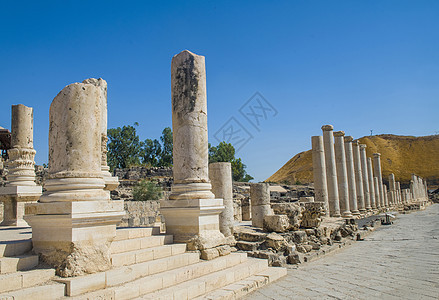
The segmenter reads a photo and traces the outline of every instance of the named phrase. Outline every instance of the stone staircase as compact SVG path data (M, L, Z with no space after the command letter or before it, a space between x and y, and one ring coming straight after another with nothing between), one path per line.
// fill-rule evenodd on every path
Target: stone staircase
M0 242L0 300L40 299L57 299L64 296L65 286L63 284L52 281L55 277L55 270L50 268L46 269L40 268L35 269L38 264L38 256L30 254L32 248L31 239L26 240L12 241L4 241Z
M172 235L160 234L159 226L149 228L120 228L111 246L111 260L113 268L107 271L88 275L69 278L55 277L55 269L34 269L38 264L38 256L27 254L31 249L31 241L27 240L8 244L0 244L0 268L4 274L0 274L0 299L91 299L236 299L285 275L286 268L269 268L267 260L248 258L246 253L233 253L208 261L200 260L198 252L186 252L186 244L174 244Z

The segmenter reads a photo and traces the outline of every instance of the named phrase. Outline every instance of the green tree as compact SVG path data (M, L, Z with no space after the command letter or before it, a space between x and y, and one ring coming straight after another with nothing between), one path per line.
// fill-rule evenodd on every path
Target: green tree
M133 199L139 201L155 200L159 200L162 196L163 192L160 186L153 182L145 179L143 179L139 182L138 182L136 186L134 186L133 191Z
M172 166L173 162L173 135L172 131L170 127L166 127L162 132L162 136L160 138L162 145L159 162L159 166L164 166L168 167Z
M231 162L232 176L233 180L236 181L247 182L253 179L253 177L246 173L246 165L242 163L241 158L235 158L235 150L232 144L224 142L220 142L218 146L211 146L209 143L209 162L213 163L214 162Z
M115 168L126 168L131 166L140 164L140 159L139 155L141 150L141 145L139 141L139 138L136 132L136 128L133 126L129 125L127 126L112 128L107 130L108 142L108 149L107 156L108 164L112 170ZM136 126L139 124L135 123Z
M160 143L157 139L151 140L152 139L147 139L141 144L142 148L141 155L142 160L142 164L145 164L150 166L155 167L159 166L159 161L161 157L162 149Z

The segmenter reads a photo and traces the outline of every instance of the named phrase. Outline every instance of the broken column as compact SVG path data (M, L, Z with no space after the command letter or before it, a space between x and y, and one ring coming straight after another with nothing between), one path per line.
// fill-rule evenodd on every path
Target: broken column
M11 147L8 151L9 160L7 161L8 171L6 186L0 188L0 199L4 204L4 214L1 226L28 226L27 222L23 219L25 212L25 203L37 201L40 197L42 193L42 187L35 184L35 164L34 159L36 152L33 148L33 109L20 104L18 105L12 105L11 132Z
M379 200L381 208L387 207L385 205L385 203L383 185L381 168L380 157L380 153L375 153L373 154L374 162L374 176L377 177L378 182L378 186L379 190L378 192L380 201Z
M224 210L223 199L216 199L212 192L208 172L208 143L207 120L207 106L205 58L185 50L173 57L171 65L172 107L173 147L173 170L174 182L169 199L161 200L160 209L165 219L167 233L174 235L174 242L188 243L188 250L206 250L226 243L224 235L219 231L219 214Z
M252 226L260 228L263 228L263 223L265 215L272 215L273 213L270 204L270 200L269 183L255 183L250 186L251 214L252 212Z
M355 170L355 174L357 193L357 203L359 211L362 213L366 212L365 205L364 196L364 192L363 175L361 165L360 147L358 141L354 141L353 144L354 164Z
M338 131L333 133L334 137L337 176L340 210L343 217L352 217L352 214L350 210L349 201L348 179L346 163L346 158L344 146L344 131Z
M391 205L395 205L396 203L396 184L395 177L393 173L392 173L390 174L389 175L389 202Z
M347 167L348 181L349 197L349 201L350 209L353 215L360 215L358 208L357 201L356 186L355 177L355 172L353 152L352 144L353 138L352 136L345 136L344 140L345 144L345 150Z
M110 169L107 163L107 144L108 140L107 133L107 114L108 116L107 107L107 82L101 78L98 79L92 78L83 81L83 83L93 84L98 88L100 96L99 95L101 106L101 124L100 128L101 132L101 168L103 177L105 184L105 190L111 191L116 189L119 184L118 177L112 176L109 171Z
M335 154L333 132L333 125L325 125L322 126L324 146L325 157L326 175L327 179L328 199L329 206L330 216L335 217L340 217L340 212L339 199L337 178L336 167Z
M369 185L370 191L370 200L372 209L376 209L377 208L376 201L376 195L374 182L373 177L373 173L372 160L369 156L367 159L368 178Z
M367 156L366 151L366 147L368 147L364 144L360 144L360 156L362 173L363 181L364 198L365 204L365 208L368 212L372 210L370 196L370 189L368 177Z
M111 268L110 251L110 245L116 234L116 225L125 213L122 201L111 201L109 193L104 191L105 183L102 177L101 166L101 105L99 88L93 84L83 83L74 83L65 87L54 99L50 107L49 148L49 173L45 185L46 190L38 203L26 206L26 220L32 227L32 235L33 251L39 254L42 260L55 267L59 276L68 277L104 271Z
M312 151L313 169L313 173L315 196L315 202L323 202L325 207L325 214L329 217L329 208L327 187L326 172L324 152L323 137L321 136L312 136L311 140L312 142Z
M224 209L219 216L219 228L221 232L226 237L233 235L234 216L233 201L233 192L232 177L231 162L217 162L215 163L209 163L209 176L212 186L212 191L216 198L220 198L223 199Z

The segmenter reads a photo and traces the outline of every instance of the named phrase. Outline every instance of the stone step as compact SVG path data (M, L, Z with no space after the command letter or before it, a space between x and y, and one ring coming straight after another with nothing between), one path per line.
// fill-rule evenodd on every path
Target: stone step
M242 280L211 292L200 297L196 298L196 300L214 300L239 299L252 292L288 274L286 268L270 267L264 271L248 277Z
M4 257L0 258L0 274L12 273L13 272L20 271L29 270L37 266L39 262L38 257L38 255L18 255L20 256L8 257Z
M103 272L88 275L69 278L59 278L56 281L66 284L66 296L75 296L93 291L128 283L142 277L156 274L198 263L200 259L198 252L179 254L163 258L116 268Z
M0 274L0 293L3 293L21 289L41 284L49 280L55 276L55 269L38 269L22 272L16 272L8 274Z
M114 240L115 241L125 240L130 239L145 237L156 235L160 234L160 227L156 226L152 227L127 227L117 228L116 232L116 236Z
M120 253L144 249L153 247L160 246L167 244L171 244L173 241L173 235L152 235L152 236L136 238L121 240L117 241L113 241L110 247L110 250L112 254Z
M171 256L174 255L185 253L186 249L186 244L169 244L171 245L166 245L155 247L132 251L113 254L111 256L112 265L115 267L131 265L137 263L139 263Z
M65 289L64 284L53 282L48 282L47 284L30 287L19 290L14 291L0 294L0 299L11 300L29 300L27 299L37 300L58 299L63 297Z
M144 295L138 299L192 299L203 296L205 294L235 283L245 279L258 273L266 271L268 268L268 264L267 260L248 258L247 260L237 265L218 271L213 271L206 275L190 280L184 282L155 292Z
M21 255L28 252L32 250L32 243L30 239L29 240L11 241L1 241L0 244L0 258L3 257L7 257Z

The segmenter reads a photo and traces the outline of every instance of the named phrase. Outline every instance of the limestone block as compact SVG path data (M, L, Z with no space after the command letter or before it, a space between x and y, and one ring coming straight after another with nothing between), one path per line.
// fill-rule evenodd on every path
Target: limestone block
M211 249L207 249L201 250L201 259L206 260L211 260L216 258L220 256L219 252L217 248L209 248Z
M289 219L287 215L266 215L264 218L264 225L263 227L265 231L272 232L284 232L288 230L290 226Z
M314 197L310 196L312 197L301 197L299 198L299 202L304 203L310 202L314 202Z
M263 228L263 224L264 218L266 215L270 215L274 213L273 212L270 206L271 205L263 205L253 206L252 204L252 226L260 228Z
M285 250L288 244L284 238L280 235L276 233L271 233L267 235L266 243L268 248L271 248L277 251L280 251Z

